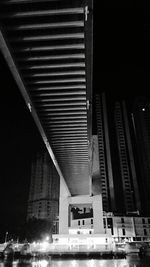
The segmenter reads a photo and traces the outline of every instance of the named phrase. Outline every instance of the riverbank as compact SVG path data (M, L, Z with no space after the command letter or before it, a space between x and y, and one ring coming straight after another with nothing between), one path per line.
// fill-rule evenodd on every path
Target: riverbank
M123 250L116 249L115 251L109 249L108 247L90 248L86 246L68 247L50 244L46 243L38 244L32 244L32 245L28 243L24 244L17 244L9 243L11 244L7 244L3 247L3 249L1 245L0 258L3 259L27 259L34 258L39 259L52 257L55 258L102 258L106 259L119 258L125 258L127 253Z
M56 258L76 258L74 259L81 258L89 258L101 259L99 258L108 259L126 258L127 255L133 254L137 254L141 258L147 256L145 255L150 255L150 247L145 244L127 244L121 245L123 244L118 244L112 249L108 246L95 246L83 245L73 246L63 245L45 242L34 243L27 243L21 244L9 242L8 243L0 244L0 259L8 259L6 258L14 259L28 259L32 258L41 259L45 257L47 258L51 257Z

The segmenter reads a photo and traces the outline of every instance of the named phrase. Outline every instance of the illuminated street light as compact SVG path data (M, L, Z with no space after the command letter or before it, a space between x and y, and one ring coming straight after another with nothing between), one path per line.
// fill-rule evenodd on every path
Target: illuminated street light
M5 243L7 243L7 239L8 233L7 231L5 234Z
M46 236L45 240L48 241L49 241L50 237L49 239L49 236Z

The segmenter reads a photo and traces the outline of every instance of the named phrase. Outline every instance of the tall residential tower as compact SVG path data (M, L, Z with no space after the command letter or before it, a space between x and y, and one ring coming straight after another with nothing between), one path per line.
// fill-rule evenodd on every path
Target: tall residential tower
M124 101L121 103L117 102L115 105L115 126L117 143L119 159L120 177L122 185L124 202L125 211L127 212L140 211L141 207L140 206L139 191L137 181L137 176L136 172L135 161L133 151L133 146L132 144L133 142L131 138L131 130L129 126L129 120L128 118L126 106Z
M103 205L103 210L107 212L121 213L122 212L125 214L132 212L140 211L141 208L139 194L136 171L135 160L133 151L132 138L132 128L129 119L126 107L125 102L117 102L113 103L109 100L109 106L104 93L101 95L97 95L96 99L97 130L99 145L100 178L101 182Z
M142 97L136 99L134 104L133 113L132 115L135 132L136 142L137 151L138 169L139 176L138 176L140 187L140 193L142 209L142 214L145 215L150 215L150 102L149 100Z
M49 155L47 152L43 152L37 154L32 163L31 175L30 194L29 192L28 206L27 219L32 218L34 217L38 219L42 219L51 221L51 222L55 220L58 215L59 195L59 177L54 165L50 159Z
M115 208L114 188L113 181L112 162L111 163L110 145L109 136L108 125L107 110L105 97L104 93L101 97L97 95L96 100L96 105L97 125L98 142L99 148L99 158L100 170L101 188L103 203L103 210L106 211L114 210Z

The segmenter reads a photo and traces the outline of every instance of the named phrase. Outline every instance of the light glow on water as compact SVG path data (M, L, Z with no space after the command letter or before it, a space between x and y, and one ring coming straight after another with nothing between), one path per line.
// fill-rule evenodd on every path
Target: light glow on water
M14 261L13 262L13 267L17 267L18 263L18 260Z
M127 261L126 260L122 260L119 262L118 263L116 259L114 267L127 267L128 265L127 266Z
M16 260L12 262L0 260L0 267L140 267L150 267L150 257L145 258L141 259L137 256L127 256L127 259L80 259L53 259L45 260L47 259L39 260L32 260L26 261L24 259L22 263L20 260Z
M77 261L76 260L72 260L72 267L76 267L77 265Z
M48 261L43 259L44 260L36 261L32 261L32 267L47 267L49 262Z
M90 259L88 265L90 267L94 267L95 265L95 261L92 259Z
M58 267L61 267L62 265L62 261L60 259L58 262Z

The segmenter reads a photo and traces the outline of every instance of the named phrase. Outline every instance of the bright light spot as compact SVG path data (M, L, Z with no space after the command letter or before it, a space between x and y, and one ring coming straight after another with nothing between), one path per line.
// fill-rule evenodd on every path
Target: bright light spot
M32 263L32 267L47 267L48 265L48 261L44 260L39 260L41 261L33 261Z
M41 260L40 262L40 266L43 267L47 267L48 263L49 262L45 260Z
M41 243L41 246L42 250L46 250L48 248L49 244L47 241L45 241Z
M59 244L64 245L68 245L68 238L59 238Z
M89 229L82 229L82 233L85 234L89 234Z
M119 263L119 267L124 267L129 266L125 264L127 264L126 260L121 260ZM118 262L115 262L115 266L113 267L118 267Z
M35 267L36 265L36 261L32 261L32 267Z
M60 260L61 261L57 261L57 265L60 267L62 265L62 261Z
M97 244L105 244L106 242L106 238L104 237L98 237L96 238L97 237L93 238L94 243Z
M49 241L50 237L49 239L49 236L46 236L45 240L48 241Z
M18 265L19 260L15 260L17 261L13 261L13 267L19 266Z
M32 261L32 267L37 267L38 266L38 262L34 261Z
M95 246L94 239L89 239L91 238L87 239L87 249L90 249L91 247L94 248Z
M89 232L93 233L93 229L89 228L84 229L86 228L83 229L78 228L74 229L69 229L69 233L70 235L75 234L79 234L80 231L80 234L86 234L84 235L91 233Z
M71 262L73 267L75 267L77 264L76 260L72 260Z
M69 229L69 234L77 234L77 232L81 229Z
M29 103L27 104L30 111L31 113L32 109L31 104Z
M94 267L98 266L98 261L94 260L95 259L90 259L89 261L88 259L87 266L90 267ZM102 265L101 264L101 260L100 262L100 267L104 266Z
M107 265L106 264L106 260L101 260L99 266L102 267L106 267ZM118 267L121 265L117 266ZM115 265L114 267L116 267Z
M145 108L142 108L142 111L145 111Z
M95 263L93 259L91 259L89 263L91 263L89 265L91 266L89 267L94 267L94 263Z

